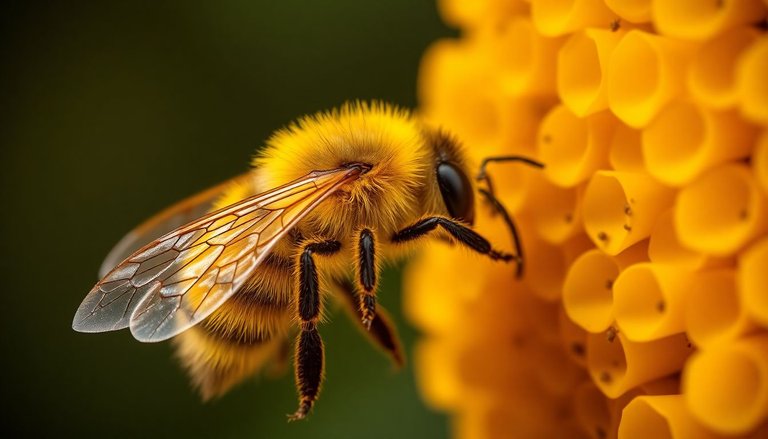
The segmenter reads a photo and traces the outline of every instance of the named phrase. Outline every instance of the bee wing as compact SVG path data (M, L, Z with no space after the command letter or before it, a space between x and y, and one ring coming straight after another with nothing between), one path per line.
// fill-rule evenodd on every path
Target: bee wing
M223 194L225 190L233 185L244 184L251 178L253 170L219 184L187 198L169 207L142 223L122 238L110 251L99 269L99 278L104 278L117 265L146 244L204 215L210 211L216 199Z
M173 231L138 250L118 265L94 286L77 310L73 323L73 329L83 332L101 332L121 329L129 325L134 338L146 342L162 341L176 335L207 317L239 289L278 241L303 217L341 185L358 177L361 172L359 168L353 167L324 171L316 171L283 186L252 197L207 215Z

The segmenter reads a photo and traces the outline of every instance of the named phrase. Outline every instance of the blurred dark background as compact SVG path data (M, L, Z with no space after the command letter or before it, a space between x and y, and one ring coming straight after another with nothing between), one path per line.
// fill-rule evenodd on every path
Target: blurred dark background
M440 23L432 0L334 1L280 1L160 2L4 2L0 10L0 146L2 273L1 305L2 421L0 428L19 437L305 437L337 438L442 437L447 435L447 420L422 405L415 387L412 364L395 374L386 358L367 344L340 310L322 330L327 346L327 379L321 400L308 422L288 424L284 415L297 407L292 372L278 380L255 379L214 403L201 404L174 360L168 343L151 345L135 342L127 331L95 335L74 333L70 328L73 312L95 282L98 266L112 245L136 224L176 200L244 171L254 151L274 129L305 113L334 107L349 99L380 99L411 107L415 105L415 81L420 54L433 39L452 33ZM400 315L399 270L387 270L379 297L394 313L408 351L417 336Z

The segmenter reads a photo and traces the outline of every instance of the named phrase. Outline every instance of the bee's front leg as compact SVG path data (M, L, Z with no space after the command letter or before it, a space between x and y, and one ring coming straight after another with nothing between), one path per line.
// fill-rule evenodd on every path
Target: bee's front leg
M390 240L394 243L404 243L424 236L440 227L460 243L480 254L486 255L492 259L506 262L519 260L515 255L495 250L488 241L478 233L455 220L440 216L432 216L421 219L414 224L403 229L395 233Z
M303 245L303 249L299 257L298 290L297 310L300 320L301 330L297 338L295 360L295 378L300 397L299 407L295 413L289 416L289 420L298 420L306 417L318 395L322 380L324 364L324 349L321 337L317 329L317 323L319 319L321 303L319 292L319 281L314 259L314 255L331 255L338 252L341 248L341 243L336 240L307 242Z
M377 262L376 249L376 240L374 232L368 228L362 228L357 234L356 246L355 277L359 285L360 297L360 308L362 323L366 329L370 330L376 311L376 296L379 273L379 266Z
M525 259L524 257L522 244L514 221L507 211L503 204L495 197L491 191L480 188L478 190L480 194L484 196L497 213L501 214L502 218L510 230L513 243L515 247L515 252L517 264L516 274L515 275L518 279L523 276Z

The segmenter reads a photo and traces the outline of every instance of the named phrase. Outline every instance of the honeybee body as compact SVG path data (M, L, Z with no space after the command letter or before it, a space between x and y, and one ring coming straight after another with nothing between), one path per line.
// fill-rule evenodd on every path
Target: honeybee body
M353 104L333 112L307 117L273 135L254 159L249 173L179 203L133 231L111 252L103 266L103 279L93 288L76 313L72 328L85 332L102 332L128 327L138 340L152 342L173 338L178 355L204 398L220 395L276 358L291 334L296 332L295 369L301 404L292 419L304 418L317 398L324 368L324 347L317 328L332 290L370 337L397 363L403 362L398 339L385 311L375 304L381 263L406 255L416 240L435 231L493 260L517 261L520 274L522 257L495 251L488 241L471 229L474 211L474 185L468 177L471 170L455 140L425 126L407 112L383 105ZM495 208L504 209L492 195L488 195ZM515 231L505 210L503 215Z
M362 228L368 228L377 236L391 237L397 230L432 212L446 215L445 207L439 206L440 196L436 181L428 172L434 172L434 164L443 156L453 154L453 161L464 163L459 151L452 142L452 150L436 151L433 142L437 138L406 113L385 112L349 112L328 116L323 120L306 119L273 137L266 148L255 160L248 180L234 184L217 200L212 210L218 209L275 187L318 169L332 169L347 163L367 163L372 169L351 185L335 193L300 222L277 244L268 258L256 269L244 288L198 325L175 337L178 353L205 398L221 394L238 381L252 374L276 351L296 325L296 273L303 242L309 240L330 240L342 243L340 251L316 261L322 284L332 285L331 279L345 279L353 276L357 235ZM386 240L377 240L379 264L408 254L409 246L393 246ZM288 142L295 142L289 156L284 153Z

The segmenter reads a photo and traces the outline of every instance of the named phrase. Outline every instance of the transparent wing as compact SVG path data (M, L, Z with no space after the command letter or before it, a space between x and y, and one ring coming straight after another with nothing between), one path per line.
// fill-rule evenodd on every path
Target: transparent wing
M187 198L169 207L142 223L122 238L110 251L99 269L99 278L104 278L117 265L146 244L188 223L201 217L210 211L215 201L223 194L225 190L233 185L241 184L252 177L252 170L235 178L219 184Z
M88 294L77 311L73 323L73 329L83 332L101 332L130 327L135 338L141 341L152 342L165 340L185 330L205 318L236 292L279 240L306 214L343 184L357 178L361 172L358 166L327 171L316 171L283 186L247 199L207 215L156 240L134 253L108 273Z

